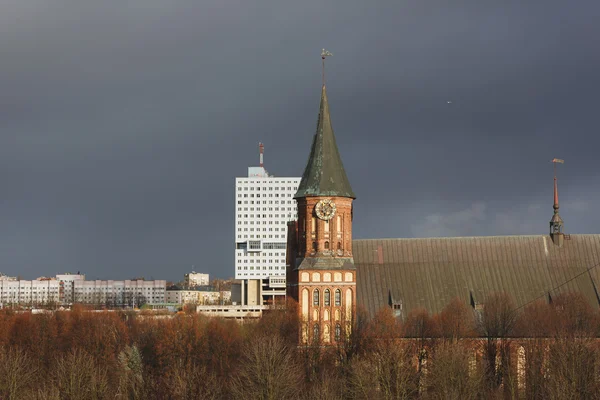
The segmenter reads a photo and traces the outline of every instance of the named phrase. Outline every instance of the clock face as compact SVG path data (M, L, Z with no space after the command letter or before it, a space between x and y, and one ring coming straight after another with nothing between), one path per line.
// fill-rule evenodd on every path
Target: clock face
M316 204L315 210L317 217L324 220L330 220L335 214L336 210L336 206L334 202L330 199L323 199Z

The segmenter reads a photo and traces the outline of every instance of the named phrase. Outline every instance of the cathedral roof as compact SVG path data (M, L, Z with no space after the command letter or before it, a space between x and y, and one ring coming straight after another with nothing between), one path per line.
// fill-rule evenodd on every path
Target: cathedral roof
M455 296L472 305L481 304L490 293L503 292L511 296L516 306L522 306L537 299L556 295L562 292L577 292L583 294L592 306L599 307L600 267L590 268L600 263L600 234L578 235L566 235L562 248L554 245L549 235L442 238L353 240L354 263L357 270L357 303L373 316L381 307L390 307L393 298L394 304L401 304L403 318L411 310L424 307L431 313L439 313Z
M356 198L347 178L337 146L331 122L325 85L322 90L319 113L316 132L313 139L311 150L307 164L297 191L294 198L300 198L310 196L330 196Z

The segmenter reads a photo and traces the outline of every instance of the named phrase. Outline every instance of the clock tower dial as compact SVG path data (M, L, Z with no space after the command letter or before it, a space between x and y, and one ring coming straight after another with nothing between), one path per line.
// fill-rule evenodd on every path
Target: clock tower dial
M323 199L316 204L315 208L315 212L318 218L325 220L329 220L335 216L336 210L336 204L330 199Z

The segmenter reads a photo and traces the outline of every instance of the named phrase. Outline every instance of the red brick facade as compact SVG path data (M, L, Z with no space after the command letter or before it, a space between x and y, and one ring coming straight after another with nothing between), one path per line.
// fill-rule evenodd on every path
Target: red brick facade
M352 253L352 199L343 197L307 197L298 199L298 221L288 224L288 295L297 301L302 325L300 336L301 343L333 344L350 333L352 323L356 308L356 271L353 264ZM323 199L331 199L336 207L335 213L329 221L317 217L316 204Z

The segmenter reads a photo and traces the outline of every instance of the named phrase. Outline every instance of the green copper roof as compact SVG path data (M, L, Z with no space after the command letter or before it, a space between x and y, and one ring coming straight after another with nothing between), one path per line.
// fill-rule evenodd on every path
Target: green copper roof
M313 139L310 155L298 189L294 198L300 198L310 196L331 196L355 198L355 195L347 178L337 146L331 122L327 97L325 85L322 90L319 115L317 125L317 129Z

